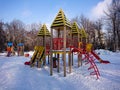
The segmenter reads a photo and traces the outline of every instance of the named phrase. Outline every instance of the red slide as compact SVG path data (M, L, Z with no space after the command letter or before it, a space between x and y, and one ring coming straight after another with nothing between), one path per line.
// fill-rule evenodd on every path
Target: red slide
M111 62L108 61L105 61L100 58L94 51L91 51L91 54L101 63L107 64Z

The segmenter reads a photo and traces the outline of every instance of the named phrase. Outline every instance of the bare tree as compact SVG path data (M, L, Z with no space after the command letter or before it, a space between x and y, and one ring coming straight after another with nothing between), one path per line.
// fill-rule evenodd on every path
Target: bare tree
M99 36L97 35L98 33L96 33L97 31L96 29L99 29L97 28L98 26L97 26L97 23L94 22L94 21L90 21L88 18L85 17L84 15L81 15L80 17L77 16L77 17L76 17L72 19L71 22L73 22L76 21L78 24L80 28L83 28L87 32L88 36L87 36L87 41L88 41L88 43L92 43L94 47L96 48L98 43L97 42L99 41L95 39ZM101 28L101 26L100 27ZM99 35L101 35L99 34ZM99 37L100 37L100 36Z
M4 30L4 22L0 21L0 52L4 50L5 48L6 38L6 34Z
M115 51L119 49L120 51L120 0L114 0L111 2L113 3L109 5L108 8L108 13L107 11L105 12L107 19L108 23L107 27L108 25L109 30L112 30L112 35L113 33L112 37L113 35L112 39L113 37L112 43L113 41L112 45L113 43L113 50Z
M5 27L7 35L7 42L13 42L14 46L16 47L18 43L22 43L20 42L24 43L25 33L25 25L22 21L18 20L13 20L12 22L8 23L7 22L5 26L7 27Z
M41 26L41 24L33 23L29 25L27 25L27 29L26 40L25 38L26 44L25 42L26 47L30 50L33 50L35 45L40 45L39 42L40 44L40 39L37 35L39 30L40 30Z
M103 22L102 18L98 19L95 23L94 26L97 31L97 38L96 39L98 43L98 45L101 49L103 47L103 43L102 38L103 38L103 34L102 30Z

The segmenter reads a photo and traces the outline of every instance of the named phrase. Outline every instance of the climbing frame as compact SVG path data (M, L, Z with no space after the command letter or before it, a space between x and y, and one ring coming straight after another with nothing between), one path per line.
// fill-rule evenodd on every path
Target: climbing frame
M53 40L54 36L53 38L54 33L53 35L53 29L57 31L56 35L57 33L57 36L56 38L63 38L63 50L62 48L63 52L63 61L64 75L65 78L66 74L66 36L70 30L71 28L71 26L63 11L62 10L61 8L60 11L58 13L51 26L51 41L50 56L50 75L53 75L53 62L52 57L53 59ZM66 31L69 30L68 32Z

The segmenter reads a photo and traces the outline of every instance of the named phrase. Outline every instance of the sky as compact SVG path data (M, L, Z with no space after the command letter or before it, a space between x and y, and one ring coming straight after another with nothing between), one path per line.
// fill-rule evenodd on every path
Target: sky
M4 21L5 22L10 22L15 19L16 19L20 20L26 24L37 23L41 23L50 25L53 21L60 9L62 9L63 10L65 14L68 19L71 19L82 14L86 16L87 17L92 20L92 19L96 19L100 17L104 14L103 11L104 10L106 10L106 5L108 5L110 4L112 0L0 0L0 20Z

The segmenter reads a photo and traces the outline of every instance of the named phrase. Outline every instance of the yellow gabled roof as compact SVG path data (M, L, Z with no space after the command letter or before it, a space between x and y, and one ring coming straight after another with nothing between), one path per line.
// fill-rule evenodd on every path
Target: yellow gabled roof
M85 38L87 38L87 34L84 29L81 29L80 32L81 36Z
M79 28L76 22L74 22L72 26L71 33L74 34L79 34Z
M50 36L51 35L45 24L44 24L38 33L38 36Z
M58 13L51 26L51 28L56 27L64 26L71 27L71 26L66 17L63 11L62 10L61 8L60 11Z

